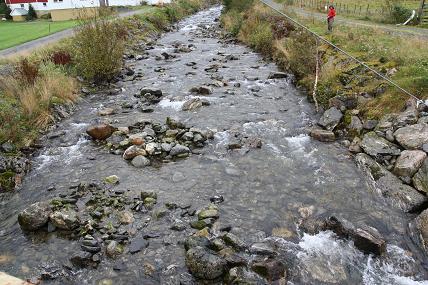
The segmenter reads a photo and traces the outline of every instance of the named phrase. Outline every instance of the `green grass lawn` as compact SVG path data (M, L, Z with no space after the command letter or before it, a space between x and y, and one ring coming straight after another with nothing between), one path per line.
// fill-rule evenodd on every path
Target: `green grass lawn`
M38 20L40 21L28 22L0 22L0 50L15 46L26 42L46 36L75 26L77 25L77 21L68 21L56 22L46 21Z

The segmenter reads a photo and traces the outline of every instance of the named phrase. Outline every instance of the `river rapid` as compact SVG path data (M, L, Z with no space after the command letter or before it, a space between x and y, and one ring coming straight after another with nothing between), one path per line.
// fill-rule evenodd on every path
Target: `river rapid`
M219 205L221 222L232 226L234 233L248 243L269 239L276 244L288 269L288 284L428 284L427 258L409 237L408 222L415 217L394 208L369 189L366 179L345 147L338 143L327 144L313 140L307 135L309 127L317 122L318 115L303 93L292 84L292 75L287 79L267 79L270 73L278 71L277 67L246 47L221 37L218 20L222 7L215 7L196 14L180 22L177 29L163 35L148 52L149 58L139 61L128 59L127 65L144 76L136 80L124 80L117 83L118 94L107 93L88 95L77 107L77 111L43 139L44 147L32 158L33 168L23 181L23 188L16 192L0 194L0 270L21 278L37 276L53 264L67 268L67 274L52 280L46 280L41 284L193 284L194 280L187 271L184 261L184 249L180 241L195 230L189 228L180 232L169 230L171 222L181 217L172 215L164 219L151 221L145 216L136 216L136 222L129 226L137 236L141 232L156 232L160 237L151 239L148 248L142 252L132 255L126 252L116 259L103 258L97 269L76 269L69 265L69 256L80 248L78 241L69 239L58 232L46 233L23 233L17 221L17 214L30 204L57 196L81 181L99 181L112 174L121 178L118 187L136 195L143 190L157 191L159 205L171 201L190 204L196 208L206 206L214 195L222 195L225 201ZM191 126L215 131L215 137L198 153L177 161L139 169L90 140L84 133L88 126L107 118L115 127L128 126L142 119L164 122L167 116L175 118ZM313 236L301 233L296 224L306 213L334 215L356 224L365 224L378 229L388 243L386 257L376 257L363 254L349 241L338 239L332 232L322 232ZM154 106L154 113L143 113L137 109L123 109L122 105L137 100L133 95L143 88L161 89L164 94L162 101ZM219 79L227 82L228 86L213 87L213 93L203 97L211 103L194 111L181 111L184 101L196 96L188 91L193 87L218 83ZM227 148L234 131L260 138L263 143L262 149L232 150ZM194 45L192 51L178 54L176 58L158 59L164 51L172 55L177 42ZM97 111L107 107L119 110L116 114L101 118ZM215 64L219 65L217 71L205 69Z

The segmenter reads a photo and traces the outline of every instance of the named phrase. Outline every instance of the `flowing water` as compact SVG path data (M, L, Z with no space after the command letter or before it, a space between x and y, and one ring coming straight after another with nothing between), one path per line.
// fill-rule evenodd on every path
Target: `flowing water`
M222 11L219 6L196 14L178 24L178 30L163 35L151 51L149 59L129 62L133 69L144 73L144 77L136 81L119 82L120 93L115 95L99 94L86 97L79 105L74 115L63 121L55 131L65 131L65 135L44 140L45 146L33 159L33 169L25 179L21 190L0 195L0 270L24 278L37 275L46 263L68 264L68 257L79 248L79 243L55 233L45 234L23 234L17 222L17 214L31 203L48 199L69 191L69 187L81 181L101 180L105 177L114 174L120 177L119 187L137 195L142 190L156 190L161 204L168 201L191 203L196 207L207 205L211 196L223 195L226 201L220 205L220 218L223 223L232 225L236 234L249 243L267 238L280 248L282 256L289 266L290 284L428 284L425 280L428 276L426 258L408 236L408 223L415 216L398 211L368 189L364 175L357 167L346 149L339 144L320 143L307 136L307 128L317 120L317 113L301 92L286 79L267 79L270 72L277 71L276 66L244 46L221 40L215 31L219 30L217 19ZM186 159L143 169L134 168L120 157L112 154L89 140L83 134L87 126L101 120L96 111L104 107L116 107L120 112L109 117L115 126L127 126L142 119L151 119L162 122L169 116L179 119L188 125L215 130L216 136L201 152ZM180 284L177 280L189 278L184 263L184 248L176 242L190 233L170 231L168 221L152 221L144 231L158 232L162 237L151 240L150 245L144 253L132 255L125 254L117 260L104 259L97 269L70 270L69 277L45 282L49 284L95 284L104 278L111 278L117 284ZM363 223L377 228L388 242L387 256L379 258L362 254L349 242L337 239L330 231L313 236L299 233L296 225L302 208L312 209L314 215L326 213L347 219L355 224ZM181 111L182 102L192 97L189 88L213 82L212 75L219 75L229 82L229 86L214 88L214 93L206 97L212 104L192 112ZM160 88L166 95L150 114L120 108L121 104L137 100L132 96L144 87ZM264 147L247 152L226 150L233 130L261 138ZM177 58L168 60L155 60L164 51L172 53L176 41L195 45L195 50L189 53L180 53ZM154 265L157 271L150 277L145 275L145 262ZM219 72L205 72L204 68L215 64L220 64ZM126 269L119 271L111 269L116 262L122 262ZM280 229L288 238L269 237ZM239 60L224 61L225 55L235 54ZM185 64L190 62L196 62L196 69ZM234 83L240 83L241 87L233 87ZM155 72L160 66L164 72ZM53 185L56 190L48 192ZM256 86L261 91L253 92Z

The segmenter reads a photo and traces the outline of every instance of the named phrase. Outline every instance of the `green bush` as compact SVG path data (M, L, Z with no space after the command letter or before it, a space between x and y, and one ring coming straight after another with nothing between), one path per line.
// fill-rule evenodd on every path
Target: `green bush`
M257 25L254 31L249 37L249 42L250 46L254 48L261 53L270 55L273 49L272 44L274 38L270 23L263 22L258 25Z
M159 30L165 30L168 26L170 24L168 16L165 11L166 10L153 10L155 11L149 13L142 18L154 25L155 28Z
M76 34L72 42L72 51L73 59L76 65L76 69L86 80L105 81L112 79L120 70L123 64L122 59L124 51L127 32L124 25L117 21L113 21L107 16L91 18L82 21L82 25L77 28Z
M13 98L10 98L0 95L0 144L9 140L13 141L17 141L21 139L23 134L23 129L22 125L24 116L21 111L22 110L20 106L19 101Z
M224 8L225 6L225 11L228 11L234 9L240 12L244 11L251 7L251 4L252 6L254 0L223 0Z
M5 15L6 19L12 19L11 15L10 17L11 10L4 2L4 0L2 1L0 1L0 14Z

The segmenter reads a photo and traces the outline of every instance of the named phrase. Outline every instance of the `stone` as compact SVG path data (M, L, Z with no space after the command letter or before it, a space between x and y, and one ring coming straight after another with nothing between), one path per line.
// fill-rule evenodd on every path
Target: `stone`
M362 141L361 140L359 137L355 137L351 143L351 144L348 149L349 149L350 152L354 153L358 153L362 152L361 146L360 146Z
M107 246L106 249L106 255L111 258L114 258L118 256L123 253L123 247L116 241L110 241Z
M147 158L144 156L140 155L138 156L137 156L133 159L132 159L131 163L134 167L139 168L143 168L149 166L151 163L151 161Z
M366 134L365 134L361 143L361 147L364 151L365 152L371 156L376 157L380 155L391 155L395 156L400 155L400 149L394 144L379 136L374 132L370 132Z
M253 263L251 267L254 272L265 278L270 282L279 280L279 279L287 277L286 276L286 270L285 265L281 262L277 260L271 259L266 259L268 260L257 261Z
M105 108L103 109L102 109L98 111L98 115L103 116L107 116L112 115L116 113L115 110L116 109L110 108Z
M193 141L194 135L193 133L189 131L189 132L184 133L181 137L182 140L189 141Z
M145 151L150 155L154 155L158 146L158 144L156 143L148 143L145 148Z
M184 242L184 246L186 251L192 248L197 247L207 248L211 246L211 244L209 240L205 237L197 236L188 236Z
M423 163L418 172L414 175L412 180L413 182L414 187L418 190L425 193L428 193L428 158L426 158Z
M424 151L416 150L404 150L397 159L393 172L395 174L398 176L408 177L412 177L419 169L427 156L427 155Z
M265 255L272 256L277 254L277 253L271 244L270 244L266 242L259 242L251 245L250 249L250 253L258 255Z
M356 96L335 96L329 100L329 107L334 107L340 110L345 109L343 110L349 109L353 109L357 107L358 100Z
M151 198L155 200L157 200L157 193L152 191L142 191L140 197L141 195L141 199L144 200L147 198Z
M356 156L356 160L359 166L368 174L367 178L369 179L369 185L372 189L374 193L380 193L385 198L394 206L401 209L405 212L413 212L417 211L423 207L427 200L426 196L420 193L415 189L407 185L403 184L401 180L383 167L373 159L365 154L361 153Z
M103 180L107 183L110 184L119 184L120 179L119 178L119 177L115 175L112 175L107 177Z
M199 98L192 98L184 103L182 107L182 110L185 111L192 111L197 109L203 106L209 106L210 104L211 103L207 100L206 100Z
M162 151L169 153L171 151L172 147L172 145L168 143L162 143L161 146Z
M324 142L334 142L336 139L335 134L331 131L325 130L318 128L314 128L310 130L310 136L319 141Z
M415 220L416 229L418 230L419 237L422 245L426 253L428 253L428 209L422 212Z
M146 248L149 246L149 242L143 238L141 237L139 237L132 240L129 246L129 251L132 255L133 254L137 253Z
M52 213L49 217L52 224L57 228L65 230L72 230L78 227L80 222L79 218L76 211L69 209L61 209L63 210L56 211Z
M333 107L325 111L323 115L319 121L318 124L324 128L330 131L334 130L336 127L340 122L343 116L342 112L338 109L335 107Z
M268 79L285 79L289 78L290 75L286 73L280 72L271 72L268 77Z
M205 210L201 210L198 214L198 216L199 220L203 220L209 218L215 218L215 219L219 217L219 215L218 210L214 209L207 209Z
M94 263L92 259L92 254L88 252L84 251L80 251L76 253L70 258L70 261L74 266L82 268L92 266L94 266Z
M166 122L167 126L172 130L181 129L185 128L185 125L182 123L176 120L169 117L167 117ZM177 131L176 135L178 133ZM167 135L168 137L168 134Z
M403 127L409 125L411 125L417 123L418 119L419 113L416 107L416 105L412 104L411 105L407 107L407 109L403 112L398 114L397 119L396 117L395 125L398 127Z
M189 249L186 253L186 265L194 277L203 279L208 280L212 280L218 278L222 276L226 273L227 266L227 262L223 259L209 250L198 246Z
M124 210L126 211L123 211L119 212L118 216L119 220L120 223L125 224L130 224L134 222L134 220L135 220L133 215L132 212L128 211Z
M188 147L178 144L177 144L171 149L170 154L172 156L174 156L186 154L190 153L190 149Z
M395 127L396 119L398 115L394 113L390 113L382 117L378 123L375 129L375 130L380 132L384 132L390 129L392 129L392 131Z
M247 246L244 241L243 242L240 238L235 235L231 233L227 233L223 235L223 239L226 244L240 251L244 250L248 247Z
M214 221L214 219L206 218L208 219L198 220L190 222L190 226L195 229L200 230L201 230L207 227L211 227L213 225Z
M352 135L359 135L361 132L363 128L363 125L361 121L358 117L359 116L351 116L351 121L348 127L349 130Z
M110 125L106 124L98 124L100 125L96 125L89 127L86 131L86 133L94 139L97 140L104 140L108 138L113 134L116 129Z
M212 89L208 86L202 86L198 87L194 87L190 89L190 92L195 93L202 95L208 95L212 94Z
M352 239L354 242L354 246L361 251L367 254L383 255L386 251L386 243L377 230L371 227L367 227L363 228L357 228L355 232L352 235Z
M225 284L266 284L266 281L254 273L250 271L245 267L234 267L229 270L229 272L227 277L227 283ZM281 285L283 284L281 283L277 283Z
M394 134L395 139L399 142L400 145L407 149L415 150L417 149L421 149L424 144L428 143L428 124L415 124L398 129Z
M378 121L376 120L368 120L364 122L363 127L366 130L370 131L376 128L376 127L378 123Z
M44 226L48 223L49 216L52 212L51 208L48 202L38 202L31 205L21 212L18 216L18 221L22 229L32 231L36 230Z
M128 147L123 154L123 159L127 160L131 160L138 156L146 156L147 154L145 150L135 145L131 145L133 146Z

